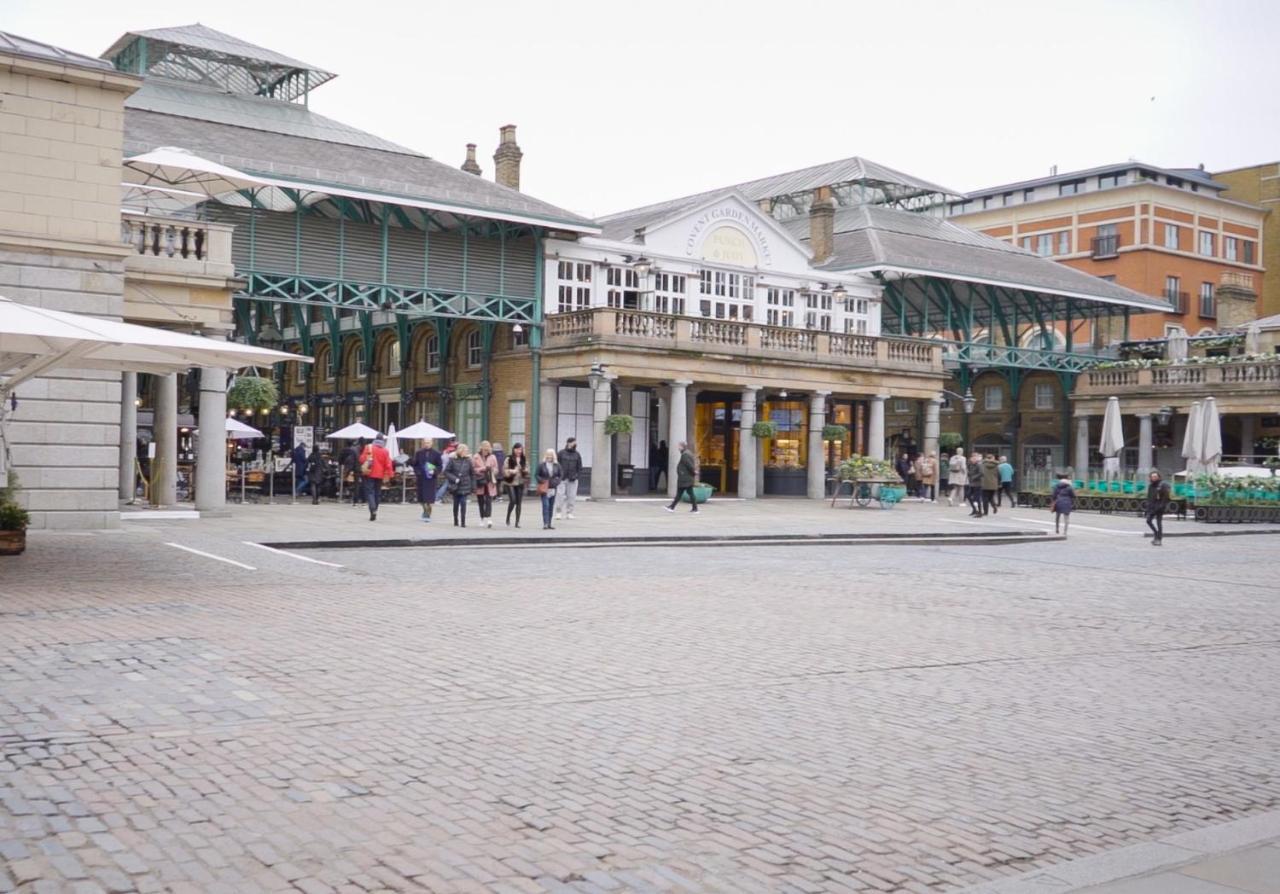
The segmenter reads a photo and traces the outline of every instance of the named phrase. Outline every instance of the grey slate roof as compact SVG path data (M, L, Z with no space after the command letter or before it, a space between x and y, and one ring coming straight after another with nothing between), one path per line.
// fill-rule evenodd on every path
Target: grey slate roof
M107 61L78 53L6 32L0 31L0 53L6 53L55 63L99 70L114 71L114 67Z
M181 147L203 157L249 173L316 184L338 186L473 209L478 215L507 213L575 229L595 230L591 220L518 191L486 180L315 113L301 105L237 94L220 94L206 88L151 80L125 102L125 156L134 156L162 146Z
M631 238L637 228L648 227L729 190L737 190L753 203L763 199L795 194L834 184L863 181L888 184L924 193L940 193L946 195L960 195L955 191L912 176L872 161L855 156L780 174L607 215L598 219L606 238L622 240Z
M1196 168L1166 168L1137 161L1130 161L1099 166L1091 168L978 189L965 194L965 198L970 199L1007 192L1016 192L1025 188L1030 188L1111 173L1118 173L1136 169L1140 169L1167 176L1172 176L1194 181L1200 185L1218 191L1226 189L1225 185L1215 181L1209 173Z
M128 32L123 35L103 53L103 58L111 58L135 38L142 37L154 44L165 44L234 57L252 63L274 68L310 71L314 76L309 86L314 87L336 76L325 70L269 49L261 47L199 23L193 25Z
M961 281L981 281L1052 295L1083 298L1148 310L1170 310L1169 304L1161 299L1142 294L1024 250L942 218L880 206L864 205L837 209L835 222L834 255L820 268L845 272L887 270L907 271ZM795 238L809 241L809 219L802 217L783 222Z

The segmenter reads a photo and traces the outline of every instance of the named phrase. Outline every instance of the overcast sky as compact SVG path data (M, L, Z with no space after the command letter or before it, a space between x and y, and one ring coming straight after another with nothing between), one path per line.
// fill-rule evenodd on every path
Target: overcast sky
M487 178L501 123L517 123L524 191L573 210L596 215L857 154L961 191L1043 175L1055 164L1064 171L1134 158L1167 167L1205 165L1210 171L1280 159L1280 4L1271 0L1128 0L1124 2L827 2L742 0L623 3L542 0L264 3L234 0L192 5L146 0L6 0L0 29L96 56L125 31L190 24L196 14L204 24L340 74L313 94L311 108L458 166L467 142L475 142Z

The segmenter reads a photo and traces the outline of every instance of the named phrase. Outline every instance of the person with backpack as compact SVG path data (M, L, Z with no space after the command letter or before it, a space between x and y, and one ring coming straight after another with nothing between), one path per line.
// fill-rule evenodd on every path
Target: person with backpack
M1152 546L1162 546L1163 532L1163 517L1170 501L1171 495L1170 485L1164 481L1157 470L1152 470L1149 477L1149 484L1147 490L1145 513L1146 523L1153 533Z
M470 457L468 445L460 443L445 468L446 479L453 497L453 514L454 526L466 527L467 498L476 490L475 468Z
M1070 515L1074 508L1076 496L1072 482L1064 475L1054 486L1050 499L1050 509L1055 515L1055 533L1060 533L1066 538L1069 525Z
M385 447L385 438L379 433L371 444L365 447L360 457L360 471L364 480L365 496L370 514L370 521L376 521L383 484L395 474L391 458Z

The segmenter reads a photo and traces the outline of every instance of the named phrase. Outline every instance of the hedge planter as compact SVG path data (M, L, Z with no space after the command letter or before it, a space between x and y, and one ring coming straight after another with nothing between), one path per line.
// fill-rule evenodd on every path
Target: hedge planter
M634 429L634 419L632 416L623 414L614 414L607 417L604 424L604 428L605 434L609 436L620 435L629 435L633 433Z
M4 530L0 532L0 556L11 555L17 555L24 552L26 543L26 534L25 530Z
M693 501L696 504L700 504L705 503L709 500L715 489L713 486L706 484L697 484L692 487ZM689 497L687 492L681 492L681 502L689 502Z

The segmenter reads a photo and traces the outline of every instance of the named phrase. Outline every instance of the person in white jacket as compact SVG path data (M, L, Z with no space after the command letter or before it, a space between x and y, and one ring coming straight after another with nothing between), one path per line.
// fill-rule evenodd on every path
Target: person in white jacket
M948 506L955 506L954 501L957 495L963 496L963 489L967 484L968 479L967 468L963 448L957 447L949 462L950 481L950 487L948 495Z

